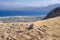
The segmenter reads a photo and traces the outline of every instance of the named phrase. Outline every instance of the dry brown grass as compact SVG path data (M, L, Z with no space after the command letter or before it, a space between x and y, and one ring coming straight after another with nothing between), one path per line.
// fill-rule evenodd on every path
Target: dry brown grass
M8 23L2 23L1 21L0 26L0 40L60 40L60 17L55 17L57 18L53 18L45 20L33 22L22 22Z

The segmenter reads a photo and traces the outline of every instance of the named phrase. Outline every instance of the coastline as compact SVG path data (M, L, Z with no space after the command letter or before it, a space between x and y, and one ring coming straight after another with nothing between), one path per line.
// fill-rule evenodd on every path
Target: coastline
M29 16L0 16L0 18L5 18L16 17L45 17L47 15L31 15Z
M40 16L10 16L0 17L0 21L4 22L2 23L11 22L33 22L41 20L46 16L42 15Z

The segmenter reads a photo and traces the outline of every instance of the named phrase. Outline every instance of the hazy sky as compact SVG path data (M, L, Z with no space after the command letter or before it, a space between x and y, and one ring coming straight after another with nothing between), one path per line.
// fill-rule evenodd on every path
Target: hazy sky
M60 4L60 0L0 0L0 8L8 8L21 7L36 7L47 6L53 4Z

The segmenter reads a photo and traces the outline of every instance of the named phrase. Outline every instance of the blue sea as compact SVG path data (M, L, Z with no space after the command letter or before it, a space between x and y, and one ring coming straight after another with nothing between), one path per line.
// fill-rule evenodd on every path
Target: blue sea
M34 11L22 10L0 10L0 17L11 16L38 16L47 15L47 13L42 11Z

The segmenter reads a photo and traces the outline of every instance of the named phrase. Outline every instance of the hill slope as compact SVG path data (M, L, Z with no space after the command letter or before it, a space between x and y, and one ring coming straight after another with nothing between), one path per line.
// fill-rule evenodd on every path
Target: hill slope
M55 17L60 16L60 7L56 7L56 8L50 11L44 19L54 18Z
M0 40L60 40L60 16L58 17L53 18L46 20L39 21L33 22L18 22L12 23L14 22L10 23L4 23L0 22Z

